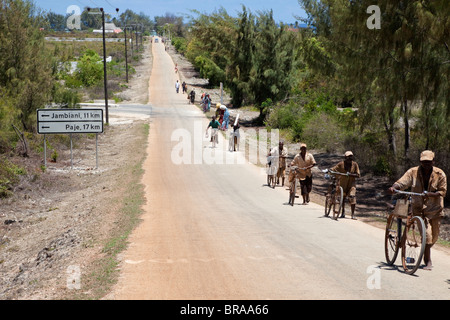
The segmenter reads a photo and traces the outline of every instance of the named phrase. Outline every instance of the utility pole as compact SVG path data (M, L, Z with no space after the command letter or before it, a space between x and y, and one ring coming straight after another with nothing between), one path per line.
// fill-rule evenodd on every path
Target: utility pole
M105 106L106 124L109 124L108 100L107 79L107 69L106 54L105 33L105 21L104 12L103 8L99 8L102 13L102 17L103 45L103 54L104 74L104 86L105 102Z
M100 11L102 16L102 25L103 45L103 54L104 74L104 85L105 105L105 112L106 124L109 124L108 96L107 83L107 72L106 51L106 45L105 36L106 38L105 31L105 13L103 9L104 8L99 8ZM116 12L118 13L120 9L116 8ZM91 12L89 12L91 8L88 7L87 9L89 13ZM99 14L97 13L91 13L94 14Z
M127 51L127 26L124 27L125 41L125 54L126 70L126 81L128 84L128 61L127 56L128 58Z

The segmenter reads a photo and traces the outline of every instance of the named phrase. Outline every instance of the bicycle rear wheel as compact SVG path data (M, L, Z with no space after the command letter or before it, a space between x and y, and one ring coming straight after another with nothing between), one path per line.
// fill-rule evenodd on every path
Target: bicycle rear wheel
M409 224L406 226L402 241L402 263L405 273L410 275L414 274L420 265L424 252L426 244L426 233L425 224L422 218L418 216L413 216L410 220Z
M336 191L333 206L333 219L337 220L342 209L343 199L343 188L339 186Z
M390 214L387 220L385 235L385 253L386 261L388 265L393 265L397 257L399 251L401 235L401 219L392 214Z

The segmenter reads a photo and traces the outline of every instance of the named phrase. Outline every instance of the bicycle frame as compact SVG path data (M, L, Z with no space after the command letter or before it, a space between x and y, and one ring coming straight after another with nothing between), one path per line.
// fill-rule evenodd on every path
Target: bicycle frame
M325 194L325 216L328 217L330 213L331 209L333 209L333 219L338 220L339 215L342 209L343 203L343 189L340 185L336 175L347 175L342 173L333 171L326 169L321 171L325 173L325 179L331 179L330 185L329 185L326 193ZM337 210L336 208L337 205Z
M420 216L413 216L411 208L411 196L424 196L425 193L420 194L416 193L394 190L397 193L408 196L405 203L406 207L400 208L398 203L396 203L396 209L388 216L385 234L385 256L388 265L393 265L401 247L402 253L402 265L405 272L410 275L414 274L420 265L423 255L425 249L426 241L425 223ZM406 216L404 212L406 209Z
M218 141L218 129L215 128L211 128L211 137L212 147L215 148Z

